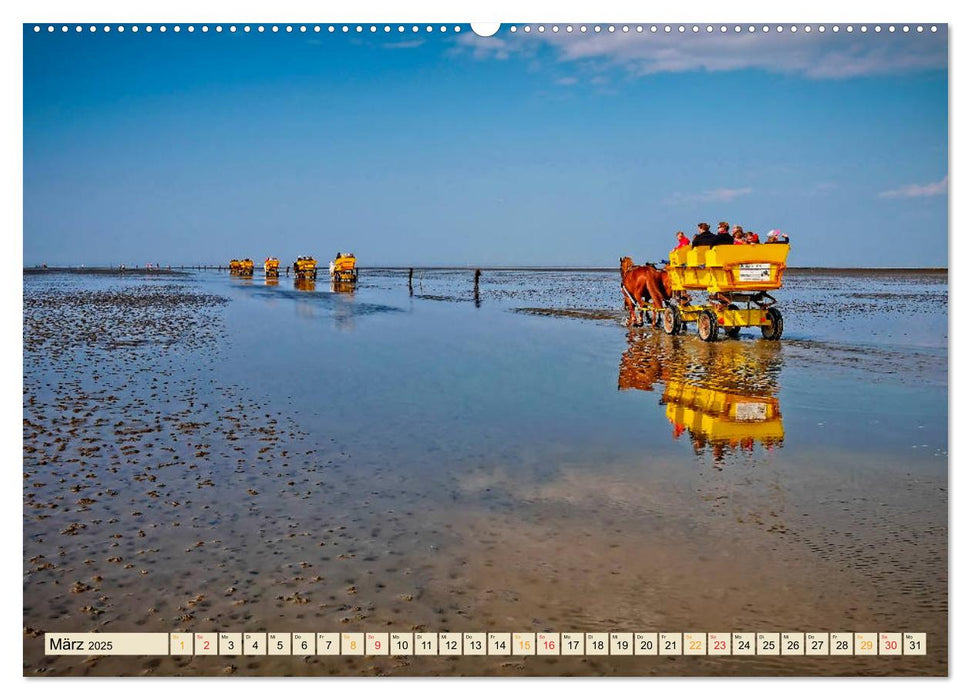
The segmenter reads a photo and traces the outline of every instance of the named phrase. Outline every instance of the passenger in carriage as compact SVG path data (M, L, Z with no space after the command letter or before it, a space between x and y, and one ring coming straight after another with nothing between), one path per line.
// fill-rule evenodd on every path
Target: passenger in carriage
M692 242L692 247L705 246L713 246L729 244L733 244L734 240L729 233L729 223L720 221L717 234L711 232L708 223L702 223L698 224L699 233L694 238Z
M746 236L746 242L749 244L759 244L760 242L759 238L757 233L750 231L745 234Z
M678 231L676 235L677 245L676 243L675 249L679 249L683 247L690 246L691 242L688 238L683 231Z
M743 245L747 243L747 241L744 233L741 229L741 227L736 227L736 229L733 233L733 241L734 245Z
M714 234L710 230L710 224L702 222L697 225L698 231L692 239L692 247L699 245L709 245L711 240L714 238Z

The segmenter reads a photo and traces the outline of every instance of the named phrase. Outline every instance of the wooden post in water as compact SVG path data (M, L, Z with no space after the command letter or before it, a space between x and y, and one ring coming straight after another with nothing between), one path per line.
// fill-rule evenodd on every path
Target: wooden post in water
M474 302L477 309L481 304L479 288L479 282L481 275L481 270L476 268L474 278Z

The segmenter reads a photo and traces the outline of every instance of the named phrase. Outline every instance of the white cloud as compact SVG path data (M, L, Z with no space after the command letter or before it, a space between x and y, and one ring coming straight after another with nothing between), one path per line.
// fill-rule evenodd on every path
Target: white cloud
M948 178L946 175L941 181L924 184L909 184L879 193L877 197L884 198L906 198L935 196L947 193L947 184Z
M490 59L505 60L509 58L514 51L519 54L532 55L526 49L527 47L518 46L514 47L511 42L498 36L482 37L470 32L459 34L455 42L455 52L460 53L471 51L472 57L478 60L485 60Z
M576 84L579 80L575 77L571 77L567 77L559 78L553 82L557 85L564 86L568 86Z
M671 199L671 203L688 202L717 202L724 203L752 193L753 189L750 187L743 187L741 188L718 188L693 194L688 194L676 193Z
M835 79L874 75L893 75L924 70L938 70L947 68L947 32L895 34L812 32L774 32L719 32L657 33L644 32L584 34L576 33L513 34L484 38L468 33L459 38L456 44L472 52L476 59L509 58L513 53L534 55L540 47L551 47L557 61L583 63L595 71L611 66L619 66L635 76L694 71L710 72L751 69L823 79Z
M380 44L381 47L387 49L403 49L416 48L425 44L425 39L419 37L418 39L406 40L395 42L384 43Z

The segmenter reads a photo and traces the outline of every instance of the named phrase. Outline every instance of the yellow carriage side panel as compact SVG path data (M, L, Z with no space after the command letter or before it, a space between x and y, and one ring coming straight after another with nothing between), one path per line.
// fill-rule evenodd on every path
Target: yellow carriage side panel
M690 250L690 246L684 246L684 247L673 249L670 254L669 261L671 266L682 266L687 264L687 257Z
M714 249L709 246L699 246L694 248L687 248L688 252L686 256L686 263L688 267L701 267L707 265L707 254ZM716 246L715 249L719 247L725 247L723 246Z
M724 245L706 248L704 263L707 267L727 267L745 263L767 263L779 265L785 265L790 246L786 244L756 244L752 245Z
M774 290L782 286L782 276L789 250L788 244L754 244L756 245L720 246L710 249L706 255L706 267L709 272L708 285L707 289L711 292Z
M341 256L334 261L334 265L335 271L350 271L354 269L356 264L356 258L348 256Z
M668 270L672 286L675 291L695 289L705 289L712 293L722 292L775 290L782 286L782 278L790 248L788 244L758 244L754 245L726 245L691 249L684 257L684 265L672 263Z

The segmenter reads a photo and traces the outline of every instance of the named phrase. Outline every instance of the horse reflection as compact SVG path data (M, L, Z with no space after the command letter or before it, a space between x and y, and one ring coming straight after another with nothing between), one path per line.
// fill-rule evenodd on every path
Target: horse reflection
M769 451L783 446L784 431L778 399L778 380L782 365L780 345L774 343L756 344L713 344L652 332L629 331L628 346L621 359L618 378L618 390L654 391L656 386L661 388L660 404L665 406L666 417L673 426L672 439L679 440L686 436L699 456L710 450L718 467L729 453L752 453L758 443Z
M664 379L665 366L670 367L670 362L666 363L664 336L658 333L642 333L632 330L628 334L628 349L622 354L618 378L618 390L635 389L645 391L653 391L656 384Z

